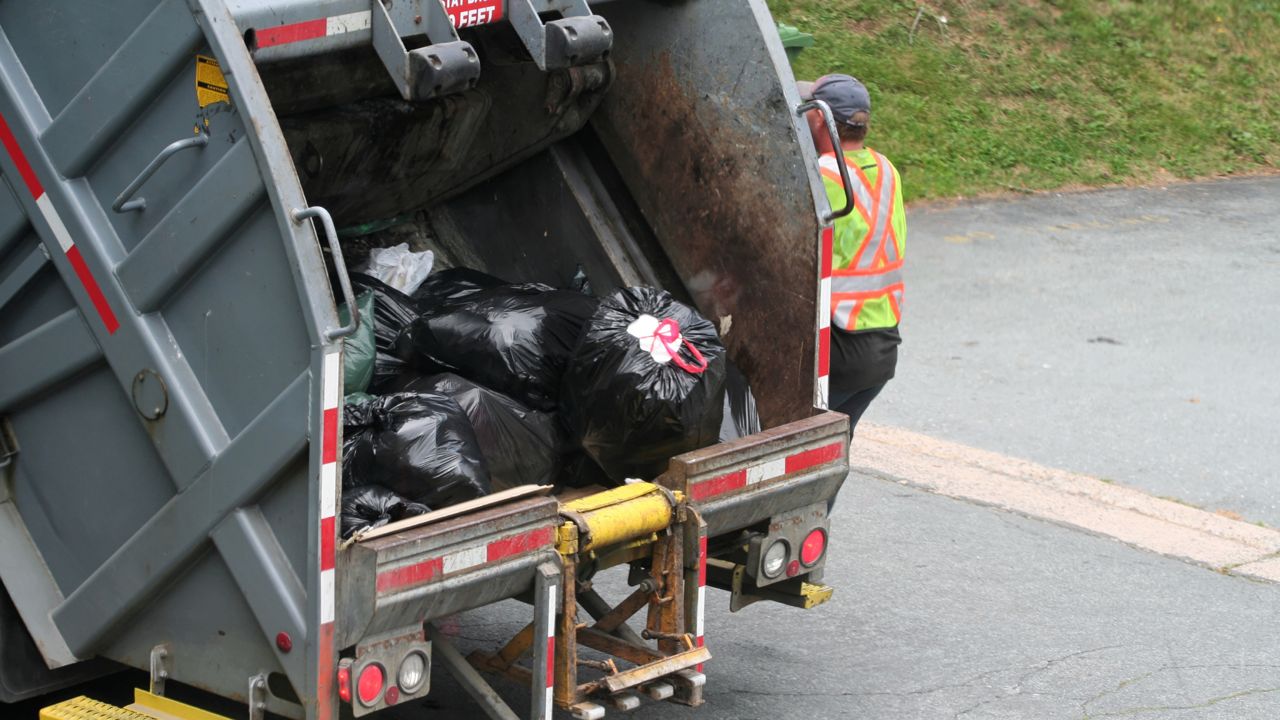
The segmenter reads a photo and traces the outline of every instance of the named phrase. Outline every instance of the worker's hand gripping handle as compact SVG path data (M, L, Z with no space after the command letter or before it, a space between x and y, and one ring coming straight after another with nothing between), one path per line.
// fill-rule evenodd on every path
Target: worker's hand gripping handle
M351 335L359 326L360 320L359 313L336 229L331 216L325 208L318 206L314 206L303 209L294 209L291 214L293 221L299 223L311 218L319 218L332 254L333 262L344 299L349 311L349 321L343 326L326 330L325 337L331 341Z
M796 114L801 117L810 112L816 110L821 112L831 141L837 163L845 197L845 206L837 211L833 209L823 216L823 222L828 223L848 215L855 210L853 188L845 158L844 153L839 151L842 146L834 117L827 103L821 100L812 100L799 105L796 109Z

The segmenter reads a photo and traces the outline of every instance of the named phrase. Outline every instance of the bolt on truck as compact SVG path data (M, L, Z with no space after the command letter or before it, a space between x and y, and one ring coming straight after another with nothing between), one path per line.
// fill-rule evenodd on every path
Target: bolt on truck
M709 587L727 592L732 608L763 600L807 608L826 600L827 510L848 470L848 422L826 408L829 225L844 208L829 208L803 114L828 110L801 101L764 0L309 0L1 0L0 13L0 415L0 701L13 702L121 664L151 672L152 684L128 710L81 698L43 711L55 719L92 707L112 718L182 714L163 693L168 679L244 704L246 714L316 720L367 715L428 696L432 666L451 671L491 717L515 717L489 684L512 681L530 692L520 715L548 719L556 706L584 719L652 700L698 705L715 654L715 629L703 623ZM335 525L341 480L342 340L361 320L337 313L354 300L344 255L355 250L334 228L383 223L394 217L441 258L508 278L566 286L580 268L596 288L647 285L671 290L716 324L733 360L754 386L763 432L672 458L662 475L559 497L535 489L500 495L341 543ZM433 625L442 617L513 598L526 601L527 625L504 645L463 656ZM592 574L626 568L631 594L608 600L590 586Z

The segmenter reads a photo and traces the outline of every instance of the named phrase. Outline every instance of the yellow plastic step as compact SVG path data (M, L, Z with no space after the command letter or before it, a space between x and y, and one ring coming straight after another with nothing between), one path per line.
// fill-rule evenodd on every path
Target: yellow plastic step
M78 697L44 708L40 712L40 720L229 720L222 716L139 689L135 689L135 702L128 707L122 708L83 696Z
M83 696L74 698L42 709L39 714L40 720L155 720L154 717L136 711L118 707Z

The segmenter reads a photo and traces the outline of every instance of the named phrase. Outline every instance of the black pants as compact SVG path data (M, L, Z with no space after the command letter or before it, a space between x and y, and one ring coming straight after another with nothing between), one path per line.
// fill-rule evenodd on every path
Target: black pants
M849 415L851 436L858 422L870 404L884 388L887 383L880 384L848 395L837 393L832 393L830 408L835 411Z

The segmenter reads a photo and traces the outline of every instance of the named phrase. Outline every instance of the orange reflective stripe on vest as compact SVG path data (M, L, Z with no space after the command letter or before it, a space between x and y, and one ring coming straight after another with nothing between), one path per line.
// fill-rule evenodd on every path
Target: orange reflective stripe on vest
M833 325L849 331L857 330L857 320L865 302L882 300L888 302L895 322L900 320L903 289L902 263L893 224L897 191L894 171L885 157L874 151L870 151L877 164L877 175L873 183L856 163L848 163L857 211L868 228L846 267L833 267L831 283L831 306ZM836 183L841 183L835 155L823 155L819 166L824 177Z

